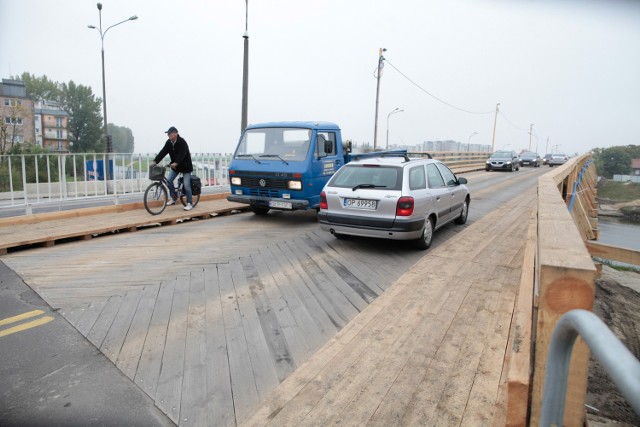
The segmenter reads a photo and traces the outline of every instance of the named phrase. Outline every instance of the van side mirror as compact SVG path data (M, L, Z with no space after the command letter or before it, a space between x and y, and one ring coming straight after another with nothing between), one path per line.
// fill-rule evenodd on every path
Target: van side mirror
M463 177L459 177L458 179L458 183L461 184L466 184L468 183L467 179Z

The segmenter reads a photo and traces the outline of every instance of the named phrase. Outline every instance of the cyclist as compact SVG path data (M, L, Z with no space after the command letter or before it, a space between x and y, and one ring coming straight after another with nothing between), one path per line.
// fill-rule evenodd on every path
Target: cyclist
M162 149L151 163L152 166L161 161L168 153L171 160L170 166L171 170L167 179L169 187L171 198L166 205L172 205L176 203L177 197L174 185L174 181L179 173L183 173L184 190L187 197L187 204L183 209L187 211L192 209L191 171L193 171L193 167L189 148L185 139L180 136L176 127L172 126L165 132L169 138L165 143Z

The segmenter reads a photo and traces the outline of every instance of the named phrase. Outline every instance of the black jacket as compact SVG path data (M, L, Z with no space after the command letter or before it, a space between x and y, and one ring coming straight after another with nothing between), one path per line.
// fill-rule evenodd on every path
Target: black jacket
M189 148L186 142L179 134L174 145L169 138L159 153L155 158L153 162L158 163L168 154L169 154L172 163L178 163L175 170L178 172L189 173L193 171L193 167Z

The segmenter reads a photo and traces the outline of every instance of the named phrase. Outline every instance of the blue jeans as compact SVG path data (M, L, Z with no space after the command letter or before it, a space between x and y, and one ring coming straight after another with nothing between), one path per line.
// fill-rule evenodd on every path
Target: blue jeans
M192 204L192 193L190 180L191 174L189 173L183 173L183 178L184 188L183 190L186 195L188 204ZM177 198L176 191L174 185L174 181L179 173L174 170L175 169L170 169L167 179L171 197L175 200Z

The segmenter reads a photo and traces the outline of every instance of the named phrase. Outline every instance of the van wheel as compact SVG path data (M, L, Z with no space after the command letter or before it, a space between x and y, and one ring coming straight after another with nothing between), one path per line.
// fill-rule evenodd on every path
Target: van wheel
M253 206L252 205L251 209L255 215L265 215L269 212L269 208Z
M434 228L432 218L428 217L426 220L424 229L421 237L415 241L415 245L417 249L424 250L428 249L431 246L433 237Z
M453 221L457 224L461 225L466 223L468 215L468 210L469 204L468 200L465 199L464 203L463 204L461 214Z

